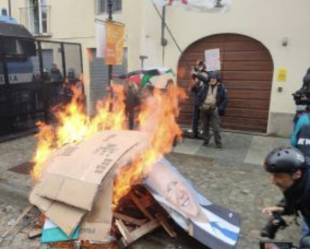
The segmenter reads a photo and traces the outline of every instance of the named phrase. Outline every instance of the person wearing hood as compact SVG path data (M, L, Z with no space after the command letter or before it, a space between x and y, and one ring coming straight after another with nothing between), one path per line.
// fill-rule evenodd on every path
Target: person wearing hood
M227 90L222 82L221 77L221 73L218 71L214 71L209 74L210 79L209 83L204 85L202 90L199 93L198 100L200 108L202 113L203 123L203 137L204 141L203 146L207 146L209 143L211 138L209 128L210 130L210 125L212 126L215 143L217 148L222 149L222 143L220 129L220 116L223 116L225 113L225 109L228 102Z

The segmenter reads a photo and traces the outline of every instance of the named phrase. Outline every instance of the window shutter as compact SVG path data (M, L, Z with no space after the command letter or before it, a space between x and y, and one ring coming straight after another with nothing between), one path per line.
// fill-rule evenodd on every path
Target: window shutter
M116 0L115 3L116 12L117 11L121 11L122 9L122 0Z
M107 13L108 11L108 1L106 0L98 0L96 1L97 5L97 9L96 13L99 14ZM113 2L113 13L116 12L120 12L122 9L122 0L112 0Z
M96 9L96 14L99 14L97 15L105 13L107 9L106 6L106 2L108 1L104 0L96 0L96 5L97 11Z

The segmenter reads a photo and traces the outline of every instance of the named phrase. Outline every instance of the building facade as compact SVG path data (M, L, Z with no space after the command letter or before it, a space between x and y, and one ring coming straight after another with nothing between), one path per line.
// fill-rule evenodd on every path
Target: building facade
M310 2L306 0L293 1L287 0L260 1L256 0L234 0L229 13L221 14L188 12L178 8L166 8L165 21L173 36L162 29L162 21L159 15L163 13L163 8L155 7L150 0L114 0L115 10L113 19L126 24L126 56L122 67L115 68L115 72L139 69L142 65L141 58L146 58L143 62L144 67L159 66L171 67L177 74L177 83L187 91L191 83L190 78L190 66L194 64L197 59L204 59L205 50L216 48L220 50L221 67L225 84L228 89L230 100L227 110L227 114L223 121L223 126L228 129L242 131L248 131L281 136L288 136L292 128L292 121L295 111L295 105L291 94L301 87L303 77L310 64L310 35L307 31L310 26L308 15L310 7ZM11 12L14 17L40 38L63 41L81 42L83 49L83 65L86 82L86 91L88 98L88 112L93 113L96 101L104 96L107 83L107 71L103 60L94 57L96 47L95 26L96 19L103 20L107 18L106 9L106 0L29 0L17 1L11 0ZM189 92L189 99L181 104L181 115L179 121L181 125L188 126L191 121L191 96ZM167 43L164 47L162 41L163 32Z

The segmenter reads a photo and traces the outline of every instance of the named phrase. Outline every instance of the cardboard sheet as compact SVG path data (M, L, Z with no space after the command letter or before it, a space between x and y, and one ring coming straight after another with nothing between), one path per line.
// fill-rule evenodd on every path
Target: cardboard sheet
M40 183L35 186L30 196L30 202L44 212L50 220L58 226L69 236L81 222L82 218L88 213L80 230L80 236L93 240L107 236L107 232L110 228L112 214L110 209L112 204L112 184L115 171L129 162L145 149L148 145L146 134L135 131L103 131L88 139L76 145L68 145L63 147L51 155L46 161L47 166ZM104 212L104 213L96 211L97 203ZM102 179L109 175L106 182ZM104 214L103 218L100 214Z
M39 195L71 205L86 210L91 211L94 198L97 192L98 187L104 177L108 172L125 153L137 144L145 140L145 134L137 131L103 131L78 144L71 144L63 147L54 153L49 160L49 165L42 181L44 185L39 191Z
M80 232L79 239L83 240L108 241L110 238L110 234L112 219L113 213L112 215L113 181L113 177L109 176L104 178L102 185L98 191L95 200L92 211L88 214L86 216L81 224L80 228Z

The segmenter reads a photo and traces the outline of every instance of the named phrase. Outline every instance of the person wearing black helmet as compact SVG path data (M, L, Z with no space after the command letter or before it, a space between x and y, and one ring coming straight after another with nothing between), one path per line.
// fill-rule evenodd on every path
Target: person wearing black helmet
M270 152L265 159L264 166L265 170L270 174L272 183L276 185L280 189L284 196L284 198L276 206L264 208L262 212L269 215L275 214L284 215L297 215L300 211L305 223L309 228L310 222L310 177L309 168L302 152L295 148L291 147L279 147ZM303 233L301 239L301 244L300 248L310 248L302 243L309 242L310 233L308 229L307 233Z

